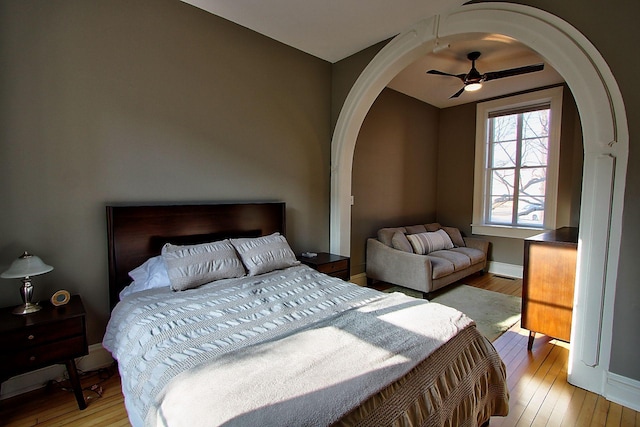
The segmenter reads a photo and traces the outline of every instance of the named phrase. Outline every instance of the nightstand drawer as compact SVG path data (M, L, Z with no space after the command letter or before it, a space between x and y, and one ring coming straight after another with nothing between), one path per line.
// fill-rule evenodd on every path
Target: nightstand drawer
M340 271L347 270L348 266L348 260L344 259L346 260L342 260L325 264L321 264L316 267L317 271L327 274L329 274Z
M84 332L83 319L80 317L66 319L61 321L28 326L23 329L9 332L4 335L3 339L10 348L19 349L33 346L83 334Z
M87 349L84 336L80 335L75 337L14 352L6 353L0 358L2 362L3 369L10 367L11 370L18 371L37 368L41 366L46 366L55 363L62 363L66 360L86 354Z

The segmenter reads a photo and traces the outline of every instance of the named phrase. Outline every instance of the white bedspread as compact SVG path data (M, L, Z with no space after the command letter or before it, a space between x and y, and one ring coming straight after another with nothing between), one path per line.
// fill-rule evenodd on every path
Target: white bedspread
M372 394L406 373L441 345L473 322L461 313L449 308L397 294L383 294L321 274L304 266L299 266L257 277L229 280L178 293L154 290L139 293L125 299L114 310L103 343L119 362L126 405L133 424L162 425L326 425L337 420Z

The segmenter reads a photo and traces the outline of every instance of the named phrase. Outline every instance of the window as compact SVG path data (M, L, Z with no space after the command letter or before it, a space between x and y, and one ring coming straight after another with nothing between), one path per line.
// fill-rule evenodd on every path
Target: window
M494 116L490 114L488 121L488 163L486 170L487 193L485 199L486 223L516 226L529 226L542 228L544 215L546 179L549 147L549 130L550 106L546 104L530 111L518 112L507 112Z
M555 229L560 126L562 98L562 88L555 88L478 104L474 204L473 234L479 234L525 238L547 229Z

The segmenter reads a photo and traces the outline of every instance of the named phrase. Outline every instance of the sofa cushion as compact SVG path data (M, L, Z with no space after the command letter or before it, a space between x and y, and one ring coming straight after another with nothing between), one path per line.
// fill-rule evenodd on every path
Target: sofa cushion
M406 234L413 234L424 233L428 231L425 227L425 226L421 224L419 225L407 226L405 227L406 231Z
M435 258L441 258L446 260L452 263L456 271L464 269L471 265L471 261L469 257L463 253L458 252L451 250L439 250L439 251L430 252L429 256Z
M400 250L404 252L413 253L413 249L409 241L406 236L404 232L395 232L392 238L392 247L395 249Z
M481 250L473 248L467 247L459 247L451 250L465 255L469 258L472 265L485 261L486 255Z
M439 230L435 232L428 232L410 235L406 236L413 247L413 253L424 255L436 251L444 249L450 249L454 247L447 233L442 230Z
M392 247L392 240L393 236L396 232L400 232L405 233L406 229L403 227L394 227L390 228L383 228L378 230L377 234L378 240L387 246Z
M455 247L465 247L466 245L464 240L458 228L452 227L447 227L445 226L441 228L449 235Z
M432 279L434 280L454 273L455 269L453 263L443 258L439 257L432 257L429 255L425 256L431 261L432 269Z
M433 223L425 224L426 231L429 232L433 232L437 231L443 227L438 223L437 222Z

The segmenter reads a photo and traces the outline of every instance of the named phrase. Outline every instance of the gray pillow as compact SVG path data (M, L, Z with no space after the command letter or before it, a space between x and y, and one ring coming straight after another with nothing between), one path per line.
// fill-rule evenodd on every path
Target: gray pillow
M180 246L167 243L162 249L162 257L166 265L172 289L178 291L189 289L217 280L245 276L245 270L230 241L226 239L221 241L195 245Z
M406 234L414 234L423 233L427 231L428 231L425 227L424 225L420 224L421 225L406 226Z
M457 247L466 247L466 245L459 229L454 227L449 227L443 226L442 229L448 234L451 239L452 243Z
M404 232L407 230L403 227L390 227L388 228L383 228L377 231L377 236L378 240L387 246L392 247L392 241L393 235L397 232Z
M434 223L425 224L425 227L427 232L434 232L442 228L440 224L436 222Z
M413 253L413 249L409 241L404 233L400 232L396 232L393 236L391 241L392 247L398 250L405 251L403 252Z
M250 276L266 273L277 269L281 269L300 264L285 238L279 233L275 233L271 235L257 238L252 238L230 239L232 243L239 255Z

